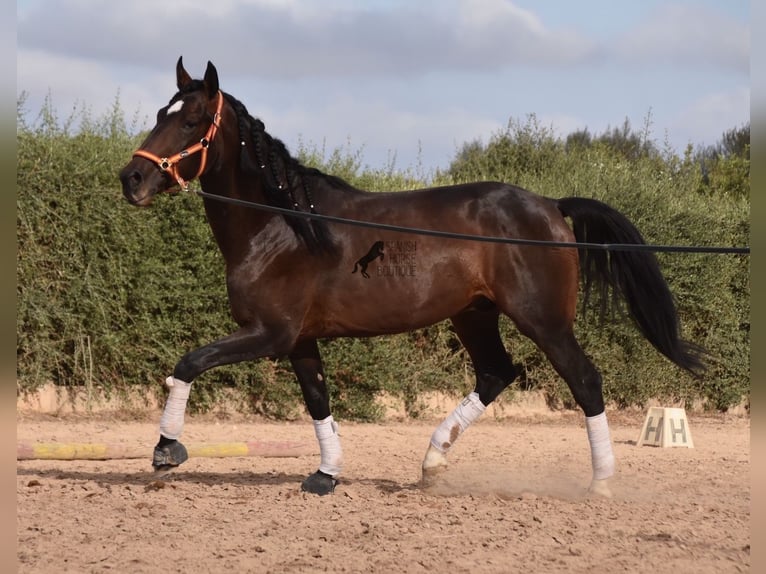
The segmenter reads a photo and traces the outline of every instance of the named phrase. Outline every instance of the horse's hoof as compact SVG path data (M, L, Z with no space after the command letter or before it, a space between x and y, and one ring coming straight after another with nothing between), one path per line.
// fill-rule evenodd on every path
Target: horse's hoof
M175 468L188 459L188 454L187 450L182 443L175 441L162 447L156 446L154 450L152 465L156 472L165 473Z
M433 467L422 467L421 482L421 487L427 488L437 483L439 478L445 473L448 467L445 464Z
M597 480L598 479L593 479L589 488L587 492L591 495L609 499L613 497L611 490L609 487L607 479Z
M431 485L436 481L437 477L443 473L447 468L447 459L444 453L436 449L430 444L422 464L422 473L421 484L426 487Z
M302 482L301 490L307 492L321 496L333 493L334 489L338 482L335 478L323 472L318 470Z

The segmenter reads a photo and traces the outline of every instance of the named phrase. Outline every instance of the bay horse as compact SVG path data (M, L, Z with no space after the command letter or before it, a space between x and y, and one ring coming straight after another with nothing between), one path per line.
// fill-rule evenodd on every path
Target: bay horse
M207 219L225 261L227 290L232 316L240 328L230 334L183 355L166 381L169 391L159 424L160 435L151 460L155 470L170 471L188 458L180 440L191 383L202 373L217 366L268 357L288 357L298 380L320 446L319 469L302 481L301 489L321 496L333 492L342 468L342 452L337 423L332 417L326 380L317 343L318 338L378 336L409 331L449 319L475 370L475 387L433 432L422 463L422 479L429 481L448 465L446 456L458 438L519 374L501 340L498 324L500 313L509 317L521 333L533 341L565 381L584 414L593 472L589 491L610 497L609 478L614 474L615 464L602 391L602 378L572 333L581 278L586 294L594 289L602 300L612 292L619 294L644 337L674 364L697 375L704 370L703 349L679 337L679 322L673 297L651 251L623 251L478 242L330 223L312 218L312 214L468 234L572 244L643 244L641 234L625 216L602 202L577 196L554 200L502 182L481 182L388 193L360 191L339 178L302 165L236 98L220 90L217 70L209 61L203 79L192 79L179 57L176 67L177 92L158 113L156 124L119 176L125 198L135 206L148 206L156 196L199 177ZM385 268L401 246L407 246L405 273ZM268 212L240 204L244 201L283 208L289 212ZM360 259L379 271L353 274Z

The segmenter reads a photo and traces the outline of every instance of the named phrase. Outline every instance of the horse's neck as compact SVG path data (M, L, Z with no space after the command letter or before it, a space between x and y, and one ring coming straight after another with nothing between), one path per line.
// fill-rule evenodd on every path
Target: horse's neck
M254 238L261 233L276 216L256 208L231 204L224 201L206 197L204 201L205 210L211 229L222 254L228 265L233 264L245 257L250 249ZM264 204L266 199L257 192L261 189L259 181L245 181L241 178L229 177L219 177L203 181L203 190L212 195L247 201L256 204Z

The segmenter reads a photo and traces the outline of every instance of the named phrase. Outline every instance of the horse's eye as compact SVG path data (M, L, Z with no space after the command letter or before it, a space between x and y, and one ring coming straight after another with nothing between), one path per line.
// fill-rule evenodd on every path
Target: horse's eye
M191 130L195 128L198 124L198 122L194 121L186 120L183 125L184 129Z

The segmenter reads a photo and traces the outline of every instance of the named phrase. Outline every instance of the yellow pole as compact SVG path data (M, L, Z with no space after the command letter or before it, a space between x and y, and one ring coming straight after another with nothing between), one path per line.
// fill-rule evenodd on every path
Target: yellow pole
M150 458L154 446L148 445L142 446L114 444L70 443L35 443L20 441L17 445L17 460L100 460ZM314 444L298 441L251 441L247 442L204 443L186 445L189 457L209 458L242 457L258 456L263 457L294 457L317 454L319 448Z

